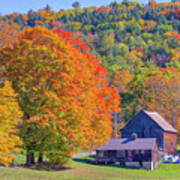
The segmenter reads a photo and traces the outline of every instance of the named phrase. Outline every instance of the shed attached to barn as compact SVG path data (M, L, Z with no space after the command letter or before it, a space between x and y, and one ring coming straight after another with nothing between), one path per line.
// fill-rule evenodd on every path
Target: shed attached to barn
M108 144L102 146L96 150L96 163L106 163L104 164L118 162L122 165L128 167L132 167L149 169L153 170L157 167L159 162L159 158L157 142L155 138L136 138L130 137L132 138L121 138L111 139L108 143Z

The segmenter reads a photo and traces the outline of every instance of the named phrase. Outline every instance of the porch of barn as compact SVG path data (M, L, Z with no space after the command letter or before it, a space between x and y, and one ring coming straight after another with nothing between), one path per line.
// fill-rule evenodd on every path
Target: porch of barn
M120 163L120 166L130 167L139 168L151 169L151 170L155 169L158 165L159 161L158 158L158 152L157 152L153 150L107 150L103 151L97 151L96 154L96 163L102 163L106 164L115 163Z

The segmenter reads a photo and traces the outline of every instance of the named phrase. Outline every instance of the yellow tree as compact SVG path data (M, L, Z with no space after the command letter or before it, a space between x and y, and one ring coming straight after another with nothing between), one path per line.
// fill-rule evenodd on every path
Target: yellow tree
M169 65L172 66L179 68L180 68L180 48L175 48L177 49L173 49L171 53Z
M127 87L126 87L129 82L134 78L134 75L129 73L129 71L127 70L119 70L121 71L116 71L113 76L112 81L112 85L116 87L118 91L118 92L123 93L123 92L127 92Z
M6 81L3 86L0 90L0 140L1 138L0 145L0 163L7 165L12 162L12 161L14 157L12 153L17 153L21 150L18 146L22 144L20 139L18 135L17 134L17 126L20 125L21 121L22 113L18 106L18 103L16 99L17 96L14 91L11 87L11 83L7 81Z

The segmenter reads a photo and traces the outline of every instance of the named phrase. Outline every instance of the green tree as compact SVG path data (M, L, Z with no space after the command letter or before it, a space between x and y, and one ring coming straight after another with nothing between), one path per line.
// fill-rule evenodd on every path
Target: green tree
M72 5L72 7L76 9L76 10L80 8L80 3L77 1L75 1Z

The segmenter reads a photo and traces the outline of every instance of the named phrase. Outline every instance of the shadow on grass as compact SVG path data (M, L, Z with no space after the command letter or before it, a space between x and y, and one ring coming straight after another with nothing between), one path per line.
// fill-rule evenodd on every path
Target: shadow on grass
M130 167L122 166L121 164L121 166L117 164L112 163L104 164L105 163L100 163L96 164L96 160L95 155L92 155L92 156L80 158L74 158L73 161L81 163L88 165L94 165L100 167L111 167L118 168L116 167L123 169L140 169L142 168Z
M47 171L53 171L51 172L56 171L63 171L72 169L72 168L67 166L59 167L52 167L46 163L38 164L38 163L33 165L19 164L11 164L10 167L12 168L19 167L28 169L32 170Z
M96 161L95 156L96 155L91 155L87 157L78 158L74 158L72 159L73 161L82 163L86 164L90 164L95 165L96 163L95 159Z

